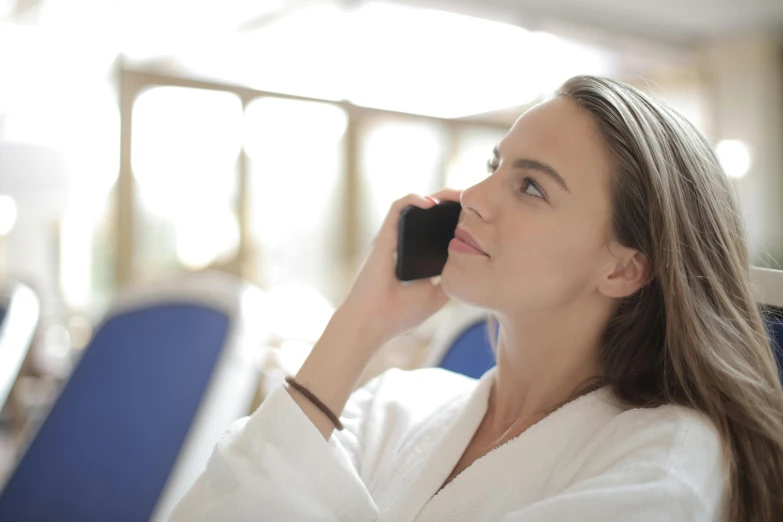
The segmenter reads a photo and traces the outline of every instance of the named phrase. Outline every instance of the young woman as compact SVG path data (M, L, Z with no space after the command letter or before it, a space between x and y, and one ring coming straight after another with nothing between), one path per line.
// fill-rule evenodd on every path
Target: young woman
M205 470L175 510L173 520L425 522L440 521L781 521L783 515L783 390L758 310L751 296L748 253L738 202L708 142L679 113L629 87L601 77L575 77L564 84L554 98L522 114L493 152L487 178L462 192L445 188L434 199L461 201L459 225L441 279L399 284L393 270L398 216L404 205L431 206L436 201L412 194L394 202L350 291L294 380L275 389L252 415L234 423L218 443ZM354 391L369 358L388 340L417 326L452 298L488 310L500 333L493 343L498 364L476 381L436 367L409 371L390 369Z

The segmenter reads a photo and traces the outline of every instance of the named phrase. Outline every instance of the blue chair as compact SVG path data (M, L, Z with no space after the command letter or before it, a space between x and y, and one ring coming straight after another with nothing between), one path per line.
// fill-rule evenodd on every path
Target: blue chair
M760 306L772 349L776 357L779 373L783 382L783 271L765 268L753 267L751 271L751 276L754 287L756 301Z
M194 274L171 283L129 291L118 300L98 328L50 412L30 443L0 495L0 520L20 522L79 521L85 522L166 520L172 508L202 471L214 445L229 423L247 414L257 388L257 369L251 358L263 344L263 333L257 326L263 310L263 293L256 287L225 274L207 272Z
M489 331L487 320L488 311L469 306L456 302L455 309L443 321L433 334L432 339L422 360L421 366L426 367L436 366L477 379L496 364L495 357L490 344L488 335Z
M765 323L770 336L770 344L775 354L778 366L778 371L783 383L783 308L778 308L775 314L769 313L765 313Z
M0 284L0 410L2 409L16 380L19 371L26 357L39 322L40 314L40 303L35 293L30 287L19 282L9 280Z

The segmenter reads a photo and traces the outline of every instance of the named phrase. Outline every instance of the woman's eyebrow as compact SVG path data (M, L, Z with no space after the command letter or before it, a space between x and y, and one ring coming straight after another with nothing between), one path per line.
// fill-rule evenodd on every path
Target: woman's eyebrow
M535 170L539 171L549 177L564 189L565 191L571 193L563 177L552 167L536 160L522 158L514 161L512 168ZM499 159L500 155L497 145L493 149L493 155L495 159Z

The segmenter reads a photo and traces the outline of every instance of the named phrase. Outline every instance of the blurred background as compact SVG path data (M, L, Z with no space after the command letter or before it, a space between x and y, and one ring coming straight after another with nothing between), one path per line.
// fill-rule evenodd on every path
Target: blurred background
M426 195L442 187L465 188L483 179L491 148L525 109L541 101L570 76L583 73L610 76L669 101L710 138L741 198L754 265L779 269L783 256L783 7L781 0L392 0L0 0L0 277L23 282L39 296L40 316L32 345L2 415L5 439L0 464L7 469L57 396L107 310L126 288L160 283L204 269L230 274L263 289L270 310L268 345L274 346L280 372L297 368L343 298L391 201L411 192ZM436 326L436 317L381 360L367 375L392 365L415 367Z

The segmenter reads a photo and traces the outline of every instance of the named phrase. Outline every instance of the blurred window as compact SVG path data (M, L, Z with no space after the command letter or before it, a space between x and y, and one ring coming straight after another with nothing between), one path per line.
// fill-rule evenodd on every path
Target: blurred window
M184 268L199 269L212 263L230 260L236 253L239 243L239 231L236 207L238 192L237 158L241 148L242 105L239 97L232 93L210 90L167 86L150 88L139 95L133 107L132 166L136 183L136 217L133 266L135 275L141 279L154 278L170 271Z
M284 282L306 281L334 301L339 296L341 279L336 276L342 265L342 248L345 229L343 224L344 192L343 182L344 156L343 138L347 127L347 116L343 109L332 104L266 97L254 100L246 107L244 143L249 157L250 187L250 222L251 278L267 289Z

